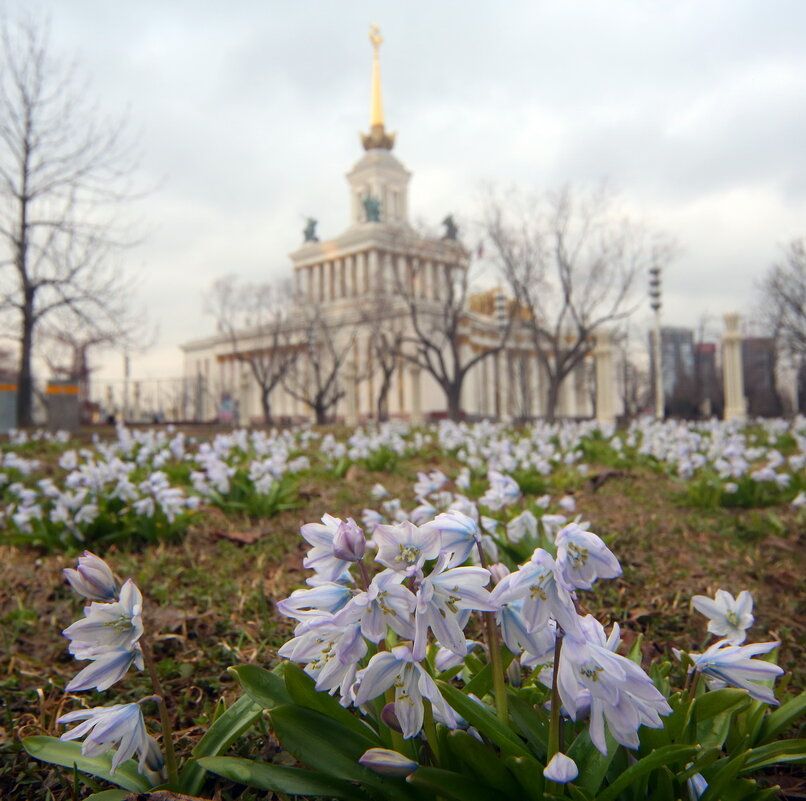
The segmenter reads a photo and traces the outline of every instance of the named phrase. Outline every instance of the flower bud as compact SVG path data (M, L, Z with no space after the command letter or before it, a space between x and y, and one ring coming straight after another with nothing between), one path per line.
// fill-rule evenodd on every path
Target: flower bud
M395 712L395 705L393 702L385 705L382 710L380 716L383 723L393 730L402 733L402 728Z
M359 760L360 764L382 775L397 777L405 777L412 773L419 767L418 763L395 751L382 748L373 748L366 751Z
M504 577L510 573L509 568L503 563L498 562L491 564L488 568L494 584L498 584Z
M574 780L578 775L579 772L576 764L571 758L560 752L556 752L543 771L545 778L558 783L567 783Z
M340 523L337 531L333 538L333 553L338 559L353 562L359 561L363 558L366 546L366 540L362 531L351 517Z
M67 568L63 570L65 577L73 589L79 594L91 600L103 602L111 602L117 599L118 589L111 570L107 564L97 556L88 551L84 551L84 555L78 558L77 569Z

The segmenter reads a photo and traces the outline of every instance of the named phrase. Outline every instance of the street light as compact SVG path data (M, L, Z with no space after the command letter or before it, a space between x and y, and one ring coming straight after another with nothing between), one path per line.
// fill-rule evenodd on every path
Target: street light
M661 329L661 267L653 266L649 271L650 276L649 287L650 305L654 313L654 344L655 382L655 416L657 420L664 420L664 392L662 368Z

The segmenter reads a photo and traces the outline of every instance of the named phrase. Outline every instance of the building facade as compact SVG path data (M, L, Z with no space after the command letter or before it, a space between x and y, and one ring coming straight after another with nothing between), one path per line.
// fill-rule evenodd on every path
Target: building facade
M384 415L417 421L451 415L451 400L438 378L476 360L464 379L458 404L468 418L532 419L544 414L545 388L536 357L523 331L511 330L502 349L505 322L499 293L493 290L473 296L467 295L470 255L458 240L452 218L446 218L443 238L420 236L410 224L408 192L411 174L392 152L396 138L385 129L378 55L380 37L374 28L370 131L361 137L364 153L347 175L350 225L339 237L326 241L317 240L314 220L309 221L302 246L291 255L295 301L284 317L283 347L298 353L291 377L274 388L271 397L272 417L291 422L317 417L303 391L333 371L326 417L351 423ZM231 337L218 335L183 344L185 380L195 386L199 418L213 419L226 401L234 405L242 422L261 418L260 389L242 355L279 346L260 326L239 332L236 348ZM586 364L563 383L560 416L585 417L593 414ZM384 359L383 343L396 345L399 355L390 363ZM418 352L427 364L418 366L412 358ZM379 398L383 391L386 398L380 409ZM429 358L436 369L426 369Z

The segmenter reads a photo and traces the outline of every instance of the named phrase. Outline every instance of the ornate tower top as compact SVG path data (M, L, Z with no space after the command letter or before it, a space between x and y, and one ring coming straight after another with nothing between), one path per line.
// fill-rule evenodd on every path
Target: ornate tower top
M373 48L372 78L371 89L370 134L361 135L361 140L365 150L380 149L391 150L394 145L395 134L386 132L384 124L379 55L379 49L383 40L378 26L374 24L370 26L369 39Z

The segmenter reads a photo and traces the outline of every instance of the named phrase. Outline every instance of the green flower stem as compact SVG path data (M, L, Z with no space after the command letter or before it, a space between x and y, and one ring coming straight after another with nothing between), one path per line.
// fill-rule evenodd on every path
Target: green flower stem
M162 686L159 678L151 649L142 636L140 642L144 664L151 680L155 694L158 698L157 702L159 711L162 734L162 741L165 754L165 764L168 776L169 786L178 787L178 774L176 758L173 743L173 732Z
M558 625L555 642L553 671L552 678L550 721L547 762L560 750L561 730L561 702L558 684L558 677L563 637L562 629Z
M371 580L367 570L367 568L363 560L358 560L358 564L361 578L362 588L365 592L368 588Z
M503 663L494 612L483 612L482 615L485 623L487 644L489 652L493 683L493 690L497 714L500 721L508 726L508 706ZM478 540L477 545L480 564L483 568L488 569L487 561L483 549L482 543Z
M428 699L423 698L424 709L423 728L432 756L432 764L436 766L440 765L440 753L436 728L431 703Z

